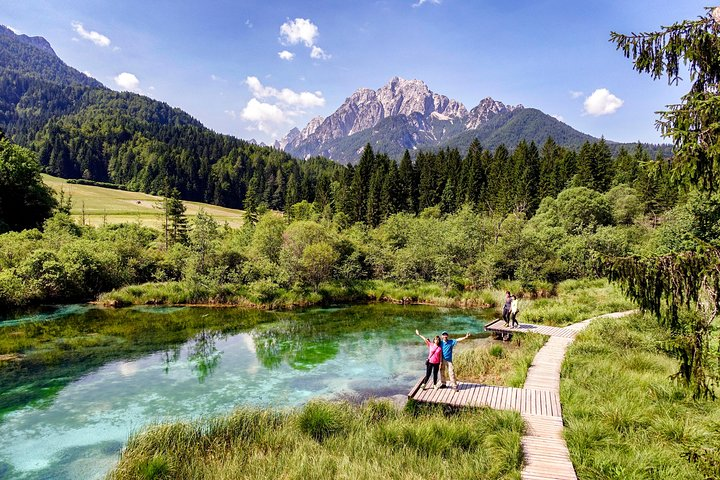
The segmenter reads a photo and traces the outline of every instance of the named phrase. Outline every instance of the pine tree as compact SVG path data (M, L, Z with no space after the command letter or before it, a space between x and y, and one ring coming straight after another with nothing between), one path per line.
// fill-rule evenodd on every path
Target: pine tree
M411 213L417 213L417 182L415 169L411 160L408 150L405 150L404 154L401 160L398 173L400 208L403 211Z
M401 210L401 198L399 188L399 172L398 167L395 161L390 161L383 181L381 193L381 218L384 220Z
M631 187L638 177L639 170L638 165L633 155L631 155L625 147L621 146L615 158L614 175L613 184L616 185L624 184ZM635 149L643 149L642 145L638 143Z
M169 235L170 243L178 243L187 244L187 239L188 225L185 213L186 208L180 197L180 193L177 188L173 188L169 193L165 200L165 207L167 210L167 216L169 224Z
M483 150L479 141L476 137L471 143L465 158L466 171L465 176L465 184L464 197L465 201L475 206L481 203L486 185L487 181L486 174L482 161Z
M611 151L602 136L600 141L595 143L592 148L593 156L593 179L594 189L600 192L605 192L610 189L614 175L614 164Z
M576 171L573 180L573 185L594 189L594 153L592 144L586 141L582 145L577 157L577 162Z
M538 192L538 196L541 200L547 197L554 197L560 192L557 188L558 179L555 177L559 170L558 165L561 161L560 148L551 137L548 137L542 147L540 157Z
M300 196L298 191L299 187L295 173L294 172L289 175L286 189L284 211L288 212L288 209L300 201Z
M680 104L670 106L668 111L661 112L658 124L663 134L673 139L672 178L679 180L683 186L697 186L702 200L712 203L710 195L718 188L717 180L720 170L720 121L720 96L717 91L720 80L720 7L715 7L698 19L679 22L655 32L627 35L611 32L611 39L627 58L632 58L636 71L649 73L654 80L665 76L670 83L678 82L681 64L689 69L692 85ZM604 270L612 280L620 283L626 293L644 309L653 313L669 334L663 348L671 350L679 361L680 369L677 376L693 388L695 397L713 397L720 378L715 353L710 351L712 334L716 329L713 324L720 309L720 249L700 239L695 250L654 257L604 258ZM662 159L657 159L661 169L666 166Z

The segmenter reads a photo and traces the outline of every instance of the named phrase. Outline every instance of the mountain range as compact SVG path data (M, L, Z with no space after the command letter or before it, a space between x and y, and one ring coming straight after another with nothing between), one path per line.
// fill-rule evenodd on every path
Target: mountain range
M484 148L494 149L501 144L513 149L522 139L540 145L550 136L560 145L573 148L599 139L578 131L553 117L533 108L526 108L522 105L508 105L488 97L469 111L461 102L433 92L420 80L408 80L395 77L376 91L366 88L358 89L333 113L327 117L315 117L301 130L294 128L284 137L275 143L275 147L301 158L323 156L342 163L354 163L359 157L365 145L370 144L375 150L386 153L392 158L399 158L405 150L414 151L419 149L432 150L445 147L457 148L464 153L476 137Z
M35 151L44 170L56 176L122 184L128 188L153 193L176 187L183 198L239 207L258 169L264 170L259 177L268 204L280 205L291 176L303 192L310 190L318 175L315 167L297 159L324 157L343 163L355 162L365 145L370 144L375 150L398 160L405 150L457 148L463 155L476 137L487 150L503 144L511 148L523 139L540 145L550 136L561 146L572 147L596 140L535 109L509 105L487 97L469 111L462 103L431 91L423 81L396 78L378 90L358 89L331 116L312 119L302 130L294 129L272 148L214 132L180 109L139 94L115 91L63 62L44 38L17 34L0 25L0 129L18 143ZM650 145L649 152L653 156L658 148ZM613 150L621 145L607 141Z

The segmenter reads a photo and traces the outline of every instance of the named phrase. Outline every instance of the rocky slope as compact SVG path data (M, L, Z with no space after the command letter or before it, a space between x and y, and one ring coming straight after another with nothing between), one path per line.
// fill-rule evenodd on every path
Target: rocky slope
M377 90L363 88L356 91L328 118L316 117L301 131L296 128L290 131L284 138L277 142L275 146L302 157L321 155L343 162L353 161L358 153L356 143L364 142L359 148L368 142L389 153L410 149L433 147L446 143L454 137L464 132L480 128L494 117L521 109L522 105L510 106L487 97L469 112L462 103L431 91L425 83L419 80L410 80L394 77L390 82Z

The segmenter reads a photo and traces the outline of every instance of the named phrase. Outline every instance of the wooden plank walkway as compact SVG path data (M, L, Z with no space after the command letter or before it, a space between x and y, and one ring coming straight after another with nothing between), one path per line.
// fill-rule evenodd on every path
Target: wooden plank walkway
M544 416L561 417L559 397L557 393L546 390L508 387L458 382L458 389L456 393L452 388L428 389L419 389L410 397L419 402L442 404L447 404L452 406L475 407L488 407L500 410L510 410L533 415Z
M557 327L524 323L520 323L518 327L506 327L503 320L497 320L486 325L484 330L499 333L536 333L554 337L574 338L574 336L579 332L576 330L568 329L568 327Z
M593 319L608 317L615 318L631 314L636 311L629 311L608 314L586 320L563 328L529 324L522 324L515 328L506 327L501 319L486 325L485 330L501 333L538 333L551 337L537 353L528 371L523 389L459 382L457 392L450 388L421 390L419 381L409 393L408 397L420 402L446 404L453 406L482 407L520 412L525 424L525 431L521 441L524 461L520 477L524 480L578 480L563 436L563 423L559 392L561 367L568 346L579 332L586 328Z

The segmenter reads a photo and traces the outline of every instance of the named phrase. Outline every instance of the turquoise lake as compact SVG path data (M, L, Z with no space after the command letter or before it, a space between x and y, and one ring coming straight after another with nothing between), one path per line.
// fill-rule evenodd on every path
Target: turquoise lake
M424 373L425 347L413 331L417 328L427 337L448 330L453 337L480 332L493 311L465 311L423 306L367 305L311 309L298 312L267 312L239 309L137 307L125 309L107 309L84 306L70 306L0 321L0 335L34 342L25 355L0 362L0 479L101 479L113 466L130 434L153 422L189 419L225 413L244 405L279 408L297 407L314 398L360 400L404 394Z

